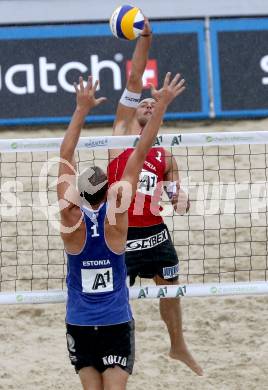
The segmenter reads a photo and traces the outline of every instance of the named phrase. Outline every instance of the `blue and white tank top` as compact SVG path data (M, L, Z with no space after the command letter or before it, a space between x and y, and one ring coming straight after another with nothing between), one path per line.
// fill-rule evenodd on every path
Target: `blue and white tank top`
M67 253L68 264L67 277L66 281L68 290L66 313L66 322L73 325L90 326L101 326L117 324L127 322L132 319L128 290L126 283L126 278L127 274L126 270L124 253L120 255L116 254L110 250L106 243L104 231L104 227L107 203L105 203L97 210L90 210L86 208L80 208L84 215L84 222L86 226L86 238L84 246L80 253L75 255Z

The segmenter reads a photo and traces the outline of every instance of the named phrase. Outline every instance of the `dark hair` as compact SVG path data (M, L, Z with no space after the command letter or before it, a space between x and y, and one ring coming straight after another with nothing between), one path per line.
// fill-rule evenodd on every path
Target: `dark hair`
M95 205L99 203L104 199L108 189L108 183L106 183L101 189L94 194L89 194L85 191L81 192L79 196L84 197L89 204L94 206Z

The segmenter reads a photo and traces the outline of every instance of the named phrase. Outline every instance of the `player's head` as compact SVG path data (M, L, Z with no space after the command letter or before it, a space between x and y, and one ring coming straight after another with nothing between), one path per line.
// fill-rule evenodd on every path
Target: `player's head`
M85 199L91 206L97 205L106 199L108 187L108 182L106 173L99 167L95 166L85 169L78 177L78 181L77 183L79 192L81 197Z
M152 98L148 98L141 100L136 110L136 118L141 128L142 127L143 128L147 123L151 116L156 103L156 100Z

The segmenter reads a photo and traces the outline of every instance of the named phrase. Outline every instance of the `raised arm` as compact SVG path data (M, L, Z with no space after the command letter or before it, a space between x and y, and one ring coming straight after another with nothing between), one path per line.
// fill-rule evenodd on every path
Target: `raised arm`
M139 141L135 149L128 160L121 180L127 180L132 186L132 199L135 195L139 175L147 155L152 146L161 124L168 105L179 95L183 92L185 88L184 86L185 80L183 79L180 80L180 76L178 73L170 82L171 74L167 73L163 86L160 91L158 100L156 103L151 117L144 128Z
M98 83L97 80L93 86L92 84L92 77L89 76L86 86L84 86L83 78L79 77L79 86L74 82L74 86L76 93L76 107L60 148L60 159L58 175L57 193L60 209L62 225L66 227L66 228L75 226L81 216L81 212L78 206L80 200L75 191L76 169L76 165L74 155L75 151L85 119L91 109L106 100L105 98L95 98L95 94Z
M123 135L127 132L127 128L133 117L135 113L137 105L139 101L143 86L142 81L142 77L145 70L151 44L152 36L151 30L149 22L147 18L145 18L144 28L140 36L137 41L135 49L133 53L131 64L131 69L129 77L126 86L126 88L119 102L117 109L116 116L113 128L113 135Z

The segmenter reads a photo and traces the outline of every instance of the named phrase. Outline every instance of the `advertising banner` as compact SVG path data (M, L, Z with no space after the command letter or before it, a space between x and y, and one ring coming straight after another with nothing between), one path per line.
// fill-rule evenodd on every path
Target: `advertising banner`
M113 120L117 104L125 87L127 77L131 64L131 59L135 42L125 41L114 38L111 34L108 24L93 24L0 28L0 125L60 123L68 123L75 106L75 102L73 82L81 75L86 79L89 74L100 81L100 87L97 96L106 96L109 100L104 104L96 108L88 118L88 122L108 122ZM190 21L188 22L158 22L152 23L154 36L148 63L144 75L144 97L150 96L149 83L153 84L157 87L161 87L166 72L171 71L173 75L179 71L187 82L187 90L171 104L166 115L166 119L193 118L208 118L209 106L205 49L205 42L204 23L200 21Z
M211 22L211 39L213 70L214 98L216 117L247 117L268 116L268 20L268 19L253 18L255 19L232 19L216 20Z

